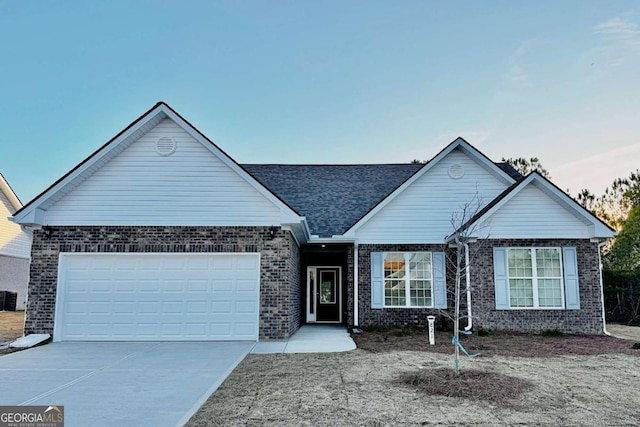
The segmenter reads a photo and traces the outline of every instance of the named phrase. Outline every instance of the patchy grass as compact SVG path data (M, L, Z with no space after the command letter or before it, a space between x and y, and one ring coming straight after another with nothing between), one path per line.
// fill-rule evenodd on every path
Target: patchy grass
M637 391L640 357L623 354L608 354L588 356L536 357L478 357L474 359L463 358L461 364L464 386L456 382L445 391L435 395L420 391L448 381L453 370L452 355L421 351L385 351L376 353L357 349L346 353L248 355L224 383L203 405L189 422L187 426L397 426L437 425L442 426L568 426L597 425L602 426L637 425L640 395ZM416 387L400 382L398 378L404 371L413 373ZM507 391L518 401L511 404ZM415 335L408 339L424 339ZM476 389L464 390L465 386Z
M417 371L404 373L394 382L398 384L403 384L413 387L426 394L460 398L483 401L500 406L519 406L519 398L532 387L532 383L523 379L499 373L476 370L463 370L457 378L451 368L439 368L437 369L421 369Z
M0 314L0 343L10 342L22 336L23 335L24 317L25 311L2 311ZM8 348L4 350L0 349L0 355L8 354L22 349Z
M640 356L640 352L632 349L629 341L603 335L570 335L558 334L554 329L544 334L501 332L485 331L481 334L473 334L468 336L461 334L460 341L467 350L474 353L480 352L484 357L499 356L528 357L553 357L567 355L594 355L619 353ZM450 354L452 350L452 332L436 332L436 345L430 346L428 339L428 331L423 328L413 328L411 334L400 328L391 328L384 330L377 328L373 330L366 329L360 334L352 334L353 338L359 348L374 353L396 351L421 351Z

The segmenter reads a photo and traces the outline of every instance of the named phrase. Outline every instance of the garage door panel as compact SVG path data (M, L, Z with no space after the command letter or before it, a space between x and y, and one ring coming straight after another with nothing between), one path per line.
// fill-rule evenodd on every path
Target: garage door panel
M59 300L56 306L55 340L256 340L258 335L259 290L259 254L253 254L74 254L62 254L59 282ZM254 266L254 271L248 271L248 266ZM239 271L241 265L245 270Z
M141 292L147 292L160 293L160 280L156 279L139 279L137 285L137 289Z
M198 315L202 315L207 313L208 303L207 301L188 301L186 304L186 310L188 314L193 316Z
M256 280L248 279L250 280L244 279L238 279L236 282L236 287L237 291L242 292L247 292L252 293L257 291L258 287L258 283Z
M114 289L117 294L127 294L132 293L136 291L136 281L132 280L129 277L125 279L114 278Z
M233 305L232 301L212 301L211 306L211 312L220 315L233 313Z
M207 279L199 279L201 280L193 279L187 279L187 291L191 293L207 293L209 290L209 283Z
M229 278L227 279L216 279L212 280L211 285L211 291L215 293L219 293L232 292L234 289L234 278Z

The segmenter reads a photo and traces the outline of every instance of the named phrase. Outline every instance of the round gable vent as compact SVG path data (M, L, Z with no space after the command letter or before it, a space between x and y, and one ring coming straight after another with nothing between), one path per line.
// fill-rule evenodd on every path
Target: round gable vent
M448 172L449 176L454 179L459 179L463 177L465 173L464 167L460 164L454 164L449 167Z
M162 156L168 156L172 154L176 151L176 142L173 138L169 137L160 137L156 143L156 152Z

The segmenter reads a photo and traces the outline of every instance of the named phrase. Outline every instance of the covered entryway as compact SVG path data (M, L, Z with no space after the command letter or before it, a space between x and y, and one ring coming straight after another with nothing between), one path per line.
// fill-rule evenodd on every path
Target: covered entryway
M302 265L305 276L302 282L303 291L302 308L302 315L305 323L347 323L347 316L348 258L352 245L344 244L308 244L302 246L301 251Z
M90 254L62 253L60 257L54 335L54 340L119 341L258 340L260 271L260 255L256 253L159 254L155 253L94 253Z

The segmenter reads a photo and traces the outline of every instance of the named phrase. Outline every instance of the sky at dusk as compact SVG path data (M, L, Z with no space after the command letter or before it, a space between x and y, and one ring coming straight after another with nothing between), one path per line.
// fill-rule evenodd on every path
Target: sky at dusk
M399 163L430 158L459 135L492 159L537 156L560 188L576 193L584 187L599 195L616 177L625 177L640 167L640 1L250 1L34 1L0 0L0 170L25 204L160 100L164 100L240 163Z

